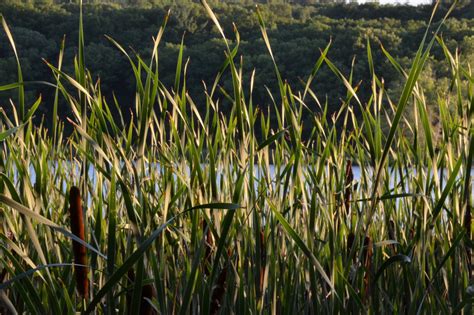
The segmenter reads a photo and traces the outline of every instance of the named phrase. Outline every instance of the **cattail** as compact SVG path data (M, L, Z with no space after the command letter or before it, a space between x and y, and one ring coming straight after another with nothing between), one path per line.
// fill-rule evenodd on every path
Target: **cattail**
M74 265L77 288L78 291L81 296L86 299L88 298L89 284L88 276L87 257L86 247L78 242L73 240ZM81 197L79 189L74 186L70 188L69 198L70 208L69 208L71 219L71 230L74 235L84 241L85 239L84 223Z
M371 276L370 278L372 263L373 249L373 245L372 241L370 237L366 236L364 240L363 258L364 262L365 270L366 270L364 278L364 285L365 289L364 296L364 300L365 302L368 298L370 294Z
M344 199L345 209L347 214L350 214L350 206L352 190L352 182L354 177L352 167L352 163L349 159L347 162L345 176L345 188Z
M4 280L7 273L7 268L3 268L2 272L0 274L0 284L3 283L3 279Z
M156 310L153 307L147 300L147 299L151 300L157 297L156 291L153 285L149 284L142 285L140 304L140 315L153 315L157 314ZM132 287L135 281L135 274L132 268L128 270L127 277L127 283L129 288L133 288ZM127 306L128 314L132 314L131 307L133 294L133 290L129 289L127 293L126 298L126 302Z
M211 303L210 314L213 315L218 313L222 306L223 298L226 290L227 272L227 268L225 267L220 273L215 286L212 292Z
M140 308L140 314L143 315L152 315L157 314L156 310L153 307L146 299L152 300L153 298L157 296L156 291L153 286L154 285L148 284L147 284L142 287L142 294Z

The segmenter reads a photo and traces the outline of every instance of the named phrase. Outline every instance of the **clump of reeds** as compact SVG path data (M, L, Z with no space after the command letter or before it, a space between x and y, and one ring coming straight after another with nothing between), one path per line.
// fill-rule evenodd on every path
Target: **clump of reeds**
M0 289L23 314L74 314L84 306L73 298L77 292L57 300L57 294L69 295L62 280L69 269L50 267L40 276L32 276L31 266L46 266L70 256L69 238L49 228L66 221L64 213L50 210L63 207L64 197L59 187L71 187L74 161L89 161L93 175L84 179L86 187L96 187L90 194L92 243L86 248L73 240L75 274L79 295L92 298L85 313L93 313L107 297L107 307L122 314L133 308L144 313L175 314L232 312L236 314L361 313L387 313L417 311L424 314L470 312L470 259L458 259L461 245L472 251L470 238L462 242L461 233L471 234L471 214L468 208L462 229L456 229L459 210L458 198L464 178L458 172L467 168L467 144L474 131L463 123L470 120L472 103L463 99L464 92L458 94L459 111L454 110L451 93L438 98L444 138L439 155L408 137L411 130L424 130L428 141L431 128L424 114L423 86L417 82L424 60L431 55L424 45L414 61L401 98L395 101L373 69L373 95L367 100L358 100L350 78L344 78L323 50L313 73L325 64L343 81L349 92L336 116L329 112L334 100L327 100L327 109L311 111L312 103L318 103L319 92L311 90L313 74L307 81L308 92L306 97L277 74L280 88L274 107L281 112L275 120L247 102L246 73L237 63L239 38L238 33L227 47L227 57L212 89L205 89L206 104L196 104L187 92L186 75L178 68L174 89L169 89L159 80L157 50L162 28L157 36L149 65L141 56L128 56L137 82L136 107L130 122L114 118L109 103L78 57L77 72L80 82L53 67L58 95L63 94L76 120L68 146L58 139L66 138L60 127L51 139L43 126L36 127L27 120L24 126L4 117L0 108L0 205L1 223L13 230L18 246L6 246L11 242L1 235L0 266L5 267ZM85 241L84 217L79 189L73 186L69 194L72 233ZM455 58L449 58L449 66L456 67L452 90L474 91L472 76ZM136 280L131 269L144 256L147 280L134 297ZM400 128L405 115L403 108L411 105L426 126L406 124L407 130ZM347 128L338 129L345 116L355 135L351 144L339 140L349 137ZM209 207L218 214L200 223L200 212ZM432 178L440 168L447 171L447 181ZM299 127L308 120L315 123L304 136ZM260 18L264 43L270 51L270 39ZM232 76L231 90L219 79L228 73ZM29 182L31 166L36 170L37 186ZM90 110L85 120L77 109L79 104ZM88 259L94 267L89 274L95 285L88 284ZM387 53L396 70L405 73L401 66ZM0 90L24 86L21 82L16 85L0 86ZM231 200L233 211L220 213ZM223 102L233 109L229 112L220 110ZM118 100L114 100L119 115L123 114ZM130 229L136 229L139 237L130 237ZM438 37L445 54L450 51ZM208 12L216 25L217 19L209 8ZM390 129L388 136L384 132L384 121ZM156 298L157 302L152 306L147 300ZM129 281L122 281L129 269Z
M73 246L74 262L75 275L78 294L79 293L83 298L88 299L89 285L87 259L87 251L85 246L74 240L72 242ZM85 241L85 232L83 212L81 196L79 188L74 186L70 188L69 199L70 208L69 208L71 223L71 230L73 234L81 240Z

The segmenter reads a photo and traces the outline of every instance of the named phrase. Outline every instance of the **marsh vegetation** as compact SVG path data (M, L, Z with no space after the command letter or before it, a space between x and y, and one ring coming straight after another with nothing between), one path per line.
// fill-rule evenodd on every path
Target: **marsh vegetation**
M52 79L48 85L55 90L53 103L26 103L21 63L16 64L17 82L0 87L17 93L8 116L0 107L0 264L1 270L0 297L2 312L57 314L94 313L225 314L370 313L472 313L472 225L471 227L474 91L472 60L464 60L459 51L449 49L438 32L445 19L430 21L409 69L403 66L385 50L381 51L396 72L405 79L396 99L387 94L382 74L377 73L370 39L365 44L370 83L365 85L366 101L361 101L353 69L344 74L331 61L331 43L322 49L301 89L294 88L281 76L262 15L257 10L258 26L273 68L278 88L266 90L272 101L267 107L253 102L253 91L266 89L254 84L255 75L243 76L238 24L230 35L204 0L202 6L221 37L225 57L212 83L202 88L202 111L188 93L187 62L183 57L183 44L178 51L173 85L170 89L159 80L160 42L166 29L167 15L155 37L149 59L131 53L112 38L108 38L129 64L135 87L133 112L128 120L116 98L103 96L100 82L86 69L82 15L79 19L78 50L71 73L62 71L64 45L57 60L47 60ZM449 86L437 95L436 104L428 104L419 78L434 46L441 48L450 77ZM311 85L323 67L330 70L345 90L338 110L330 115L324 93ZM51 129L32 121L39 106L47 106L53 122ZM65 100L71 113L66 121L58 119L59 100ZM7 22L2 18L3 28L16 57L18 52ZM427 111L429 106L436 109L440 121L435 129ZM351 165L360 166L360 177L354 178ZM225 77L231 81L229 88L219 84ZM222 111L222 102L230 103L229 112ZM64 134L65 123L71 127L71 134Z

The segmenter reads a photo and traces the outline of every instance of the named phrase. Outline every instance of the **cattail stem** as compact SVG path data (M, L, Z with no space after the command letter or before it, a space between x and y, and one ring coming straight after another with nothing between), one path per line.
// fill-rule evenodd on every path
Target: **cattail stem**
M89 298L88 297L89 286L87 260L87 254L86 247L78 242L73 240L74 265L77 288L79 294L85 299ZM71 230L74 235L85 242L84 222L81 197L79 189L74 186L70 188L69 198L70 208L69 208L71 219Z
M259 290L259 297L260 299L263 295L264 287L265 274L266 262L266 246L264 229L263 228L260 232L260 269Z
M370 297L371 287L371 274L372 264L373 248L373 244L371 238L367 235L364 240L364 244L363 255L365 271L364 282L365 291L364 294L364 302L368 301L369 297Z
M471 207L470 203L468 203L464 217L464 227L466 231L466 235L469 240L471 240L471 219L472 221L471 212ZM472 256L471 250L469 246L466 246L465 248L467 259L467 265L470 277L471 278L473 277L473 273Z

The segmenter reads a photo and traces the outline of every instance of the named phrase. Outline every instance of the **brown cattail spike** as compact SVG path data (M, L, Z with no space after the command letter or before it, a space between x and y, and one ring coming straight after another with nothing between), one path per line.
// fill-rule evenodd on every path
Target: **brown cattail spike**
M76 241L73 240L73 246L75 274L78 292L82 297L86 299L88 298L89 284L88 276L87 257L86 247ZM70 188L69 198L70 208L69 208L71 219L71 230L74 235L84 241L85 241L84 221L83 214L81 197L79 189L74 186Z
M225 267L221 272L218 277L217 282L212 292L211 303L210 314L213 315L218 313L222 306L222 304L224 296L226 290L227 276L227 267Z
M142 286L140 305L140 315L156 315L157 313L153 307L148 300L152 300L157 297L157 292L152 284L146 284ZM135 274L133 269L129 269L127 276L127 285L130 286L126 296L127 314L132 314L131 305L132 304L133 290L132 290L135 280Z
M157 296L157 294L152 284L147 284L142 287L142 295L140 307L140 314L143 315L154 315L158 313L156 311L147 299L151 300Z

